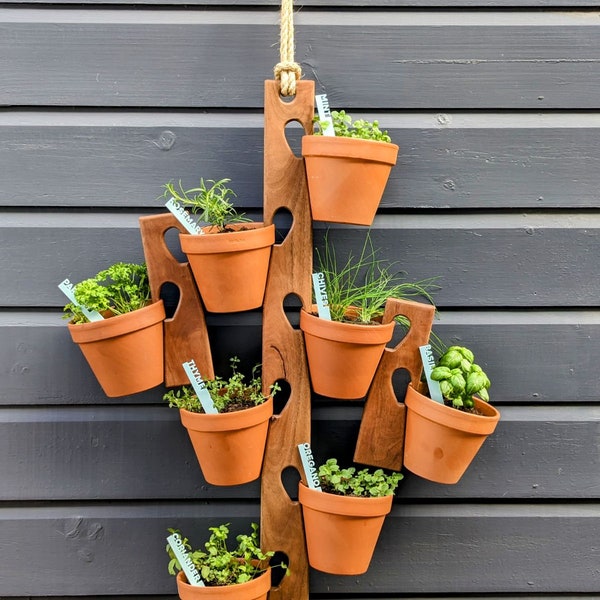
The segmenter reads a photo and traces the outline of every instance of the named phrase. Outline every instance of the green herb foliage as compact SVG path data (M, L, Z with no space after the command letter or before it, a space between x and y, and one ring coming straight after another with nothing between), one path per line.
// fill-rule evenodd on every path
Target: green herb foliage
M244 374L236 370L240 361L238 357L232 357L230 361L232 375L226 380L218 376L211 380L205 380L205 385L219 413L232 412L256 406L263 403L281 389L276 382L270 386L270 394L266 395L262 394L262 379L258 373L260 369L260 364L253 367L250 381L246 383ZM198 413L204 413L202 406L192 387L184 386L176 390L170 390L162 398L169 403L169 407L174 407Z
M204 545L204 550L193 550L188 539L182 536L182 541L193 563L198 570L206 586L225 586L245 583L257 577L267 569L270 559L274 555L274 551L264 552L259 548L258 527L256 523L251 523L252 533L236 536L237 546L230 551L227 546L229 531L229 523L213 527L208 528L211 533L208 541ZM181 566L168 543L166 549L171 559L168 566L168 571L171 575L175 575L181 570ZM289 574L286 564L277 565ZM180 532L174 529L167 529L171 534Z
M470 411L474 408L473 396L475 395L486 402L490 401L488 391L491 382L479 365L474 363L474 355L469 349L459 346L451 346L440 358L431 373L431 378L439 383L442 394L454 408Z
M111 312L110 316L124 314L145 307L150 301L150 290L146 264L135 264L119 262L100 272L94 277L76 284L73 290L76 301L88 309L102 313ZM64 307L65 317L73 323L85 323L89 321L79 307L71 302Z
M323 252L316 248L316 255L318 270L323 273L331 316L333 321L351 321L366 324L375 322L383 316L386 300L391 297L399 299L424 298L433 304L431 292L440 288L435 284L436 278L425 279L415 282L405 281L401 273L392 272L393 265L378 258L377 252L373 247L370 235L366 236L365 241L359 255L355 257L350 251L344 264L338 262L335 250L326 234ZM400 316L397 320L408 327L408 320Z
M351 116L343 110L338 111L331 111L335 135L337 137L346 137L387 142L390 143L391 139L387 131L382 131L377 120L371 122L361 119L353 121ZM327 127L327 122L320 120L318 116L314 116L314 120L315 128L314 135L322 135L323 130Z
M164 185L165 191L163 195L167 200L172 197L178 202L189 207L194 214L199 214L201 220L216 228L220 232L229 231L228 226L234 223L249 222L243 213L238 213L232 203L231 198L237 195L226 185L232 180L225 178L218 181L210 180L205 181L201 178L199 187L184 190L180 180L177 188L171 181Z
M401 473L393 472L387 475L381 468L372 472L367 468L358 471L353 467L342 469L334 458L330 458L324 464L319 467L318 474L321 486L324 492L340 495L364 497L379 497L393 495L399 483L404 478Z

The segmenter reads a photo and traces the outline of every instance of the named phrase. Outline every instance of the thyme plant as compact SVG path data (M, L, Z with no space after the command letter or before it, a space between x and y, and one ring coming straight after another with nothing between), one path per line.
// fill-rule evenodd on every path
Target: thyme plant
M338 111L331 111L331 115L333 122L334 131L336 137L347 137L386 142L391 144L391 139L387 131L382 131L379 127L379 122L375 120L371 122L361 119L353 121L351 116L343 110ZM321 122L318 116L315 116L313 121L315 125L314 135L321 135L326 126L325 122Z

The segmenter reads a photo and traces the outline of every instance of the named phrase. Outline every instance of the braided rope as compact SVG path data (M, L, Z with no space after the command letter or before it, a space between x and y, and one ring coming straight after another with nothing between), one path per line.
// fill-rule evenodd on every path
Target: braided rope
M302 73L300 65L294 61L294 36L293 13L293 0L282 0L280 24L280 61L274 68L274 74L276 79L280 81L280 91L283 96L293 96L296 92L296 80L300 78Z

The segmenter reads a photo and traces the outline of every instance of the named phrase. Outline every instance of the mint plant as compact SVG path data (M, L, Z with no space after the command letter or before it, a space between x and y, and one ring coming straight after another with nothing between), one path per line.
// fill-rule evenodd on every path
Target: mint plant
M387 475L381 468L371 472L368 468L358 471L353 467L342 469L337 463L337 459L331 458L318 468L319 481L323 491L329 493L346 496L369 497L379 497L393 495L399 483L404 478L401 473L393 472Z
M134 311L144 307L150 302L150 289L146 265L119 262L100 272L96 275L75 285L73 291L76 301L90 310L94 310L106 316L112 316L119 315ZM85 323L89 321L79 307L71 302L64 306L65 313L64 318L68 319L73 323Z
M230 551L227 545L229 534L229 523L213 527L208 528L211 533L208 541L204 545L204 550L193 550L187 538L181 536L183 544L206 586L225 586L245 583L259 576L268 568L270 559L275 555L273 551L264 552L259 548L258 526L255 522L251 524L252 530L250 534L244 534L236 536L237 546ZM171 560L168 565L168 571L171 575L175 575L181 570L181 566L168 543L166 549ZM282 563L277 566L289 573L286 565ZM170 534L181 533L174 529L168 529Z
M199 214L201 220L216 228L220 234L232 230L228 227L232 224L251 221L242 213L238 213L232 203L231 198L237 196L227 185L231 180L227 178L217 181L200 179L200 186L185 191L180 181L177 188L171 181L164 185L165 191L163 195L166 199L174 198L177 202L189 207L194 214Z
M281 389L277 383L270 386L268 395L262 394L262 379L258 373L261 365L255 365L252 370L250 382L246 382L244 374L237 370L240 359L233 356L230 360L232 375L227 379L217 376L213 379L204 382L218 412L223 413L247 409L261 404ZM170 390L163 396L163 400L167 401L170 407L174 407L197 413L204 413L204 409L192 387L188 386L183 386L177 390Z
M337 137L347 137L386 142L391 144L391 139L387 131L382 131L379 127L379 122L375 120L371 122L361 119L353 121L351 116L343 110L338 111L331 111L335 135ZM321 135L326 126L326 122L321 122L318 116L315 116L313 120L315 127L314 135Z
M441 391L448 404L460 410L471 411L475 405L473 395L478 396L482 401L489 402L488 390L490 386L490 380L480 366L474 362L474 354L467 348L459 346L451 346L441 356L431 374L431 379L439 382Z

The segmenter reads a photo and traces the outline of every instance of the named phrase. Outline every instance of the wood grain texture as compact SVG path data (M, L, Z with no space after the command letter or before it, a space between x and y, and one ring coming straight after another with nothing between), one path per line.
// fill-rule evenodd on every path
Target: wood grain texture
M547 110L565 108L595 109L598 105L600 87L595 76L598 67L599 25L593 12L437 12L371 11L367 15L352 11L336 13L325 36L323 12L306 9L296 19L296 52L307 76L326 83L331 105L349 108L409 109L468 108ZM101 10L72 12L23 9L17 14L9 10L0 13L0 54L4 59L6 80L15 84L0 88L0 104L8 106L90 106L135 107L258 108L262 106L261 79L271 73L275 60L272 46L278 35L277 14L272 11L129 11Z
M336 577L311 572L311 594L337 594L345 598L372 598L376 595L394 595L400 587L406 595L429 594L443 596L449 594L552 594L559 590L566 594L593 593L597 590L598 563L597 531L600 520L599 504L560 503L555 505L536 504L443 506L396 503L386 521L368 573L360 577ZM0 594L4 597L16 595L107 595L174 594L174 580L167 574L164 547L167 527L178 527L198 545L205 539L207 527L216 522L231 522L236 533L246 529L250 521L258 519L258 505L239 502L234 504L191 503L111 504L0 508L0 549L4 558ZM30 564L44 565L43 569L34 569L26 580L20 576L23 560ZM454 555L461 556L460 567L446 558ZM139 554L142 547L145 559L132 561L131 557ZM394 571L390 573L389 556L394 556ZM65 565L70 565L69 577L64 576Z
M122 207L145 209L162 207L159 197L165 182L182 180L184 186L195 186L201 177L230 178L237 194L236 205L246 208L262 208L263 116L255 113L192 112L112 113L93 112L0 112L0 164L0 204L16 207ZM414 209L506 209L593 208L597 206L597 173L600 169L600 117L594 113L468 113L448 111L436 113L357 113L355 117L377 118L401 147L397 165L392 171L379 211ZM289 128L290 139L298 141L302 130ZM68 173L68 177L54 178L56 172ZM244 148L242 161L238 149Z
M354 7L368 9L379 7L383 8L448 7L480 7L499 8L522 7L586 7L595 8L596 4L591 0L418 0L414 1L400 0L303 0L302 6L323 8L327 7L336 8ZM143 5L178 6L184 5L213 7L239 6L238 0L171 0L167 3L162 0L134 0L126 2L128 6ZM280 0L244 0L244 6L257 7L280 7ZM52 0L9 0L4 4L9 5L53 4ZM102 5L106 4L105 0L86 0L82 2L75 0L65 0L61 3L67 5L74 4L86 6Z
M206 485L187 435L179 420L177 411L164 406L146 406L2 408L0 414L0 501L93 501L103 499L216 501L225 503L236 500L259 499L259 483L224 489ZM569 407L501 407L502 418L494 434L489 437L459 484L446 486L429 482L407 473L396 495L402 501L414 500L467 501L492 499L496 501L553 499L600 500L600 459L596 450L600 433L600 410L597 405ZM342 465L350 466L359 431L361 406L317 406L313 408L312 447L318 465L334 455ZM283 452L294 444L285 442L281 447ZM292 526L279 524L287 533ZM262 526L269 530L269 521Z

